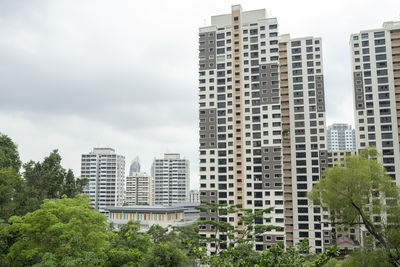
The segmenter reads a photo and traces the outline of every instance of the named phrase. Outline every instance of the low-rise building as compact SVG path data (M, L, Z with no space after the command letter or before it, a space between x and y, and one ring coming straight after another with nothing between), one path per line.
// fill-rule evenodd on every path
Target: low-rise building
M110 207L108 210L108 219L117 226L120 225L126 224L131 221L133 222L138 221L140 226L140 231L146 231L153 225L159 225L165 228L172 226L173 227L182 227L193 224L196 222L199 216L199 211L194 209L194 205L191 203L186 203L187 205L180 203L179 205L167 206L162 206L158 205L154 206L130 206Z

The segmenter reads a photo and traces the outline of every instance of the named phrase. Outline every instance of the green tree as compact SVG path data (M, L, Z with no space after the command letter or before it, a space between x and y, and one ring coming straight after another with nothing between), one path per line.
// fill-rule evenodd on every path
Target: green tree
M214 237L202 237L202 242L211 242L215 244L215 254L219 254L221 248L225 249L229 246L235 246L242 243L249 243L252 241L256 240L256 237L261 235L267 231L274 229L279 230L281 227L263 224L263 222L268 222L272 218L264 216L272 211L274 207L259 210L254 212L250 209L245 209L241 208L241 205L229 205L206 202L202 202L202 205L198 209L202 212L216 216L216 220L207 220L199 221L199 225L214 228ZM222 219L222 217L230 214L240 214L239 225L241 226L236 226L233 224Z
M2 134L1 136L0 134L0 169L12 168L18 172L21 166L21 162L17 148L17 145L6 135Z
M345 261L340 261L335 258L331 258L327 263L322 266L325 267L341 267L343 266L343 262Z
M252 244L246 244L242 243L244 244L239 244L234 247L228 245L227 249L221 250L219 254L212 254L203 258L203 262L212 267L247 267L255 266L260 263L261 257L261 253L254 250Z
M12 244L8 244L8 248L4 252L3 261L7 262L6 266L102 266L106 264L107 260L106 252L111 244L107 241L106 225L106 217L98 212L90 209L88 200L83 196L77 196L76 198L70 199L66 198L58 199L45 200L39 209L22 217L15 216L10 218L9 222L10 224L2 229L2 236L14 236Z
M151 237L153 242L156 243L164 242L168 241L168 229L166 229L164 228L159 225L155 224L156 225L152 225L147 232Z
M400 229L399 189L386 173L384 167L376 161L377 154L376 150L372 148L367 148L359 156L349 156L338 166L327 169L325 178L321 180L313 189L309 196L314 203L322 206L325 210L329 210L330 214L330 220L335 224L351 225L360 224L364 225L366 229L375 240L378 247L384 249L387 255L389 262L394 266L400 266L400 253L399 249Z
M110 241L111 245L110 250L107 252L109 260L108 266L143 266L145 257L150 251L153 244L149 235L142 233L138 233L139 227L138 223L129 222L129 223L120 227L118 231L112 233Z
M393 266L390 262L385 250L381 249L363 249L361 250L357 250L352 252L350 257L343 261L341 266L339 267L388 267Z
M298 267L320 267L327 263L330 259L339 255L339 248L336 246L329 248L324 252L319 254L311 254L307 239L303 239L295 248L290 247L285 250L283 244L284 243L278 243L277 247L267 250L262 253L262 258L260 262L257 266L262 267L289 266Z
M199 261L205 257L207 253L206 248L201 247L201 242L205 240L199 233L199 226L196 224L192 225L188 225L183 227L174 227L173 231L175 235L179 242L175 242L179 247L179 248L183 250L194 265L196 265L195 263Z
M16 170L12 168L6 169L0 169L0 219L8 220L9 217L13 215L23 215L25 211L24 206L26 196L25 193L25 187L24 182L20 175Z
M24 171L24 178L33 198L35 196L40 200L55 198L61 198L61 196L65 195L72 198L76 195L82 192L83 188L87 183L87 179L76 179L72 171L64 169L61 164L61 157L57 150L53 150L42 162L31 161L23 165Z
M153 246L151 251L148 255L145 261L145 266L152 267L164 266L165 267L187 267L189 264L189 260L187 256L173 243L168 242L166 243L158 243Z

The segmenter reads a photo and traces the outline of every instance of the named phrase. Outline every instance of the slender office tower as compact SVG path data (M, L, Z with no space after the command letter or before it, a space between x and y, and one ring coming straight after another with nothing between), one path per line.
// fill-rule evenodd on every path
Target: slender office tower
M388 173L399 186L400 184L400 154L399 150L400 132L400 22L385 22L382 28L362 31L356 34L352 34L350 42L352 55L352 63L355 113L356 137L356 146L359 151L368 146L374 146L380 154L378 160L382 162Z
M93 151L87 154L83 154L81 158L81 177L87 178L89 182L84 191L88 196L91 202L92 207L103 213L108 213L105 209L107 207L122 206L125 199L125 157L120 155L116 154L114 149L110 148L94 148Z
M135 172L136 173L140 173L141 171L141 167L139 157L137 156L131 163L129 171L129 176L133 176Z
M274 211L267 216L273 218L269 221L258 221L259 224L272 224L283 228L279 230L273 230L257 238L254 249L261 250L274 246L279 242L283 242L288 246L292 246L304 238L308 238L314 249L318 252L331 245L329 225L321 225L321 209L309 205L306 194L319 179L323 170L326 166L325 111L321 48L321 39L312 37L291 39L289 35L279 36L277 19L267 17L264 9L243 12L238 4L231 8L233 13L211 17L211 26L200 28L199 39L199 56L200 182L201 200L222 204L241 204L243 208L256 210L274 206ZM227 221L236 225L240 223L237 215L219 216L212 214L201 213L201 219ZM200 230L207 236L215 235L214 230L207 226ZM214 244L210 243L207 248L212 252Z

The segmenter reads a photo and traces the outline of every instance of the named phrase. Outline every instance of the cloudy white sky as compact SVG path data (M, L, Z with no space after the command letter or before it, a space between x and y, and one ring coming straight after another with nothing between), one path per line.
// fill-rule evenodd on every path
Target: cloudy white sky
M200 1L62 0L0 0L0 132L7 134L18 144L22 160L42 160L52 149L59 148L65 168L73 168L76 175L80 175L80 155L97 146L107 146L116 148L118 153L126 155L127 166L136 155L140 156L143 171L149 171L153 158L162 156L164 152L178 152L191 161L191 188L198 188L197 77L197 55L198 27L209 25L211 16L230 12L231 5L240 3L244 10L265 8L270 17L278 17L280 34L289 33L294 37L309 36L322 36L327 110L327 123L342 122L353 123L351 74L350 69L349 34L365 29L379 28L384 21L400 20L400 1L394 0L279 1L240 1L204 0Z

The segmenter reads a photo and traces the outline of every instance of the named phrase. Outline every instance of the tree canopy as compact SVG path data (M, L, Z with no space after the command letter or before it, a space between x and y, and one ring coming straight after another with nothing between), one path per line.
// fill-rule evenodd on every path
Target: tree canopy
M9 219L9 225L3 229L2 234L13 237L11 240L7 251L3 251L3 256L2 260L5 266L30 266L39 264L35 266L95 266L99 264L104 264L106 260L106 254L109 244L106 231L107 221L105 216L89 208L89 201L83 196L77 196L76 198L70 199L66 198L45 200L39 209L22 217L14 216Z
M2 134L0 134L0 169L12 168L16 171L18 172L22 164L20 158L17 148L17 146L11 139L11 138L6 135Z
M399 195L399 189L396 185L386 173L385 169L376 159L378 155L375 149L369 148L356 156L349 156L338 166L327 169L325 178L321 180L314 187L309 196L315 203L320 205L330 212L330 219L334 224L353 225L362 224L375 240L378 247L384 249L392 266L400 266L400 253L399 249L400 241L400 218Z
M61 198L61 196L65 195L69 197L73 197L77 194L82 192L83 186L87 183L87 179L75 179L72 170L67 170L61 166L61 161L62 159L57 150L53 150L50 155L44 158L43 162L38 162L30 161L23 165L24 172L23 174L27 185L32 193L35 194L38 199L42 200L48 198Z
M6 220L12 215L22 215L26 213L25 205L26 199L26 194L24 182L19 173L15 169L11 168L5 169L0 169L0 219Z

